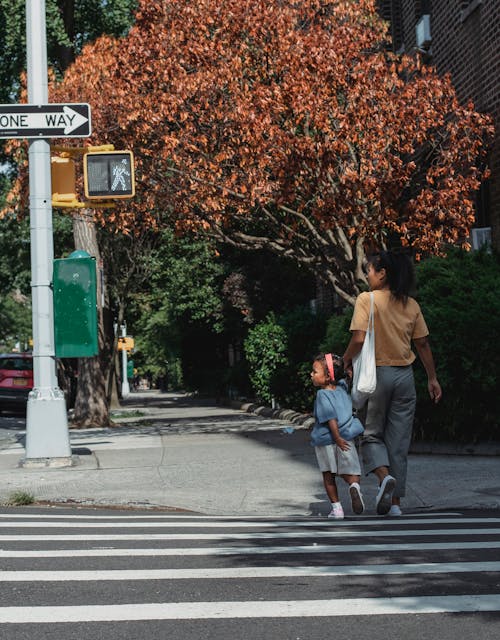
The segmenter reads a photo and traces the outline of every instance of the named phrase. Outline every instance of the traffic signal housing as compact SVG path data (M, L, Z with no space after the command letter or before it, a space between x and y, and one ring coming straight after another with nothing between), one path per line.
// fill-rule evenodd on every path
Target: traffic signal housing
M135 343L134 339L132 337L128 336L123 336L118 338L118 343L117 347L119 351L123 351L124 350L128 352L130 352L134 349Z
M132 151L103 151L85 153L83 157L84 177L84 188L86 198L90 200L117 199L133 198L135 194L134 158Z
M52 199L54 204L67 203L73 204L77 202L76 187L75 185L76 181L75 162L72 158L59 156L52 156L51 161Z

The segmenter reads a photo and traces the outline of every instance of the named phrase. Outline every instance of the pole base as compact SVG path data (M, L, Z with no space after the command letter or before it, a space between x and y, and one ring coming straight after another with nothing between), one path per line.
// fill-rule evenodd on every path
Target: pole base
M62 392L58 387L48 389L35 389L30 393L27 405L25 459L38 459L49 458L60 459L71 458L72 454L70 445L65 398Z
M80 461L78 456L74 455L69 457L36 458L22 458L19 462L17 467L38 469L39 468L64 468L78 465Z

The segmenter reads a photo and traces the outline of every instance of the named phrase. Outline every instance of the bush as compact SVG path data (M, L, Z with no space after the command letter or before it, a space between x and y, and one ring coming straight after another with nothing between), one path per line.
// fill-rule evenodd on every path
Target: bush
M259 398L269 402L273 399L281 405L298 410L310 410L313 398L313 390L310 380L311 363L318 350L318 346L325 330L325 320L320 316L314 315L306 308L298 308L280 316L270 314L265 320L250 330L244 346L253 388Z
M312 366L312 360L319 350L319 345L324 335L326 322L324 316L314 314L307 308L301 307L278 316L278 322L286 333L287 357L287 364L280 368L275 384L276 394L280 405L292 408L298 411L311 411L314 395L314 389L311 383L310 374Z
M271 312L265 320L259 323L249 330L248 335L244 343L244 348L251 382L258 399L271 403L275 395L275 377L279 367L287 363L286 350L286 334L283 328L277 323L275 315Z
M335 353L342 356L350 340L351 336L349 328L353 312L353 308L349 306L339 315L335 315L329 318L326 325L326 330L324 338L320 345L319 352L331 353Z
M429 258L417 266L418 296L428 327L439 380L443 388L443 400L436 406L431 403L428 396L425 373L421 365L415 367L418 397L415 438L429 440L455 440L461 442L500 440L499 418L500 412L497 371L500 360L500 256L484 251L468 253L453 249L446 258Z
M169 390L177 391L183 388L182 365L180 358L173 357L168 363L166 367L166 372L167 386Z

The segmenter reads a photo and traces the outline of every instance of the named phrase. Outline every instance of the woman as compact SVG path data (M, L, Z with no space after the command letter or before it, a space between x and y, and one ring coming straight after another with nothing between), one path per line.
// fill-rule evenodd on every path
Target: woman
M379 481L379 490L376 499L376 510L379 515L401 516L400 499L405 496L408 452L410 446L416 402L416 397L412 366L415 356L411 349L412 340L426 371L430 397L436 403L441 399L442 393L436 374L432 352L428 340L429 333L418 303L409 295L414 283L413 265L409 257L403 254L384 251L369 258L366 273L369 286L374 293L374 318L377 385L375 392L368 400L366 411L365 432L361 440L361 451L365 474L374 473ZM352 373L352 360L361 350L365 337L370 306L370 294L364 291L357 298L350 327L352 336L343 358L345 368Z

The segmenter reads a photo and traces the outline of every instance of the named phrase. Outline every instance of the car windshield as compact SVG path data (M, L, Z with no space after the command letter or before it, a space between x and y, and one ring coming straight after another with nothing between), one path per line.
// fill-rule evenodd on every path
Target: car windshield
M0 358L0 370L30 371L32 370L32 360L28 358L14 358Z

